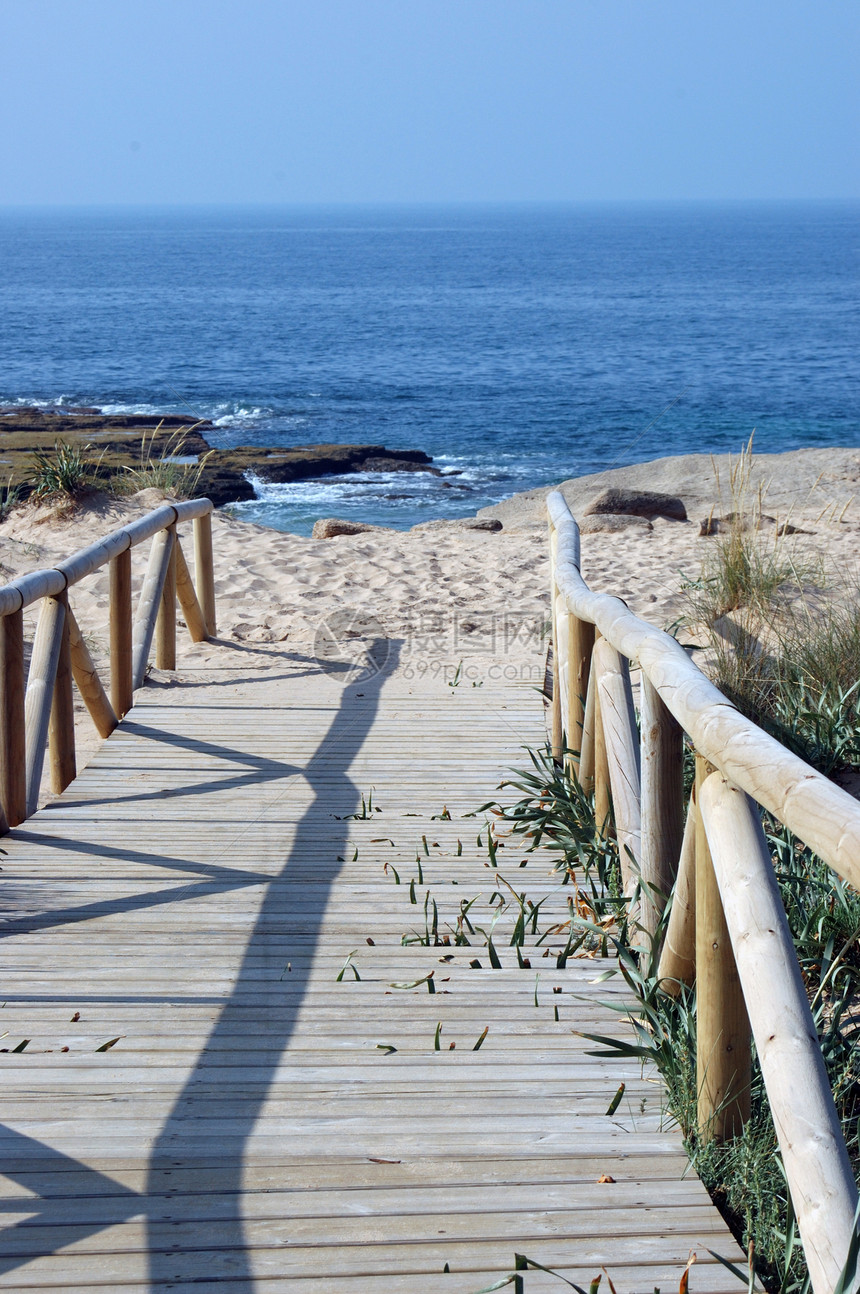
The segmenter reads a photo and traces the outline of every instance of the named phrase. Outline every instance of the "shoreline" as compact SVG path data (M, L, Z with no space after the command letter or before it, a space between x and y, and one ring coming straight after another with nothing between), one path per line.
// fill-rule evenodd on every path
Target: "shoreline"
M218 508L236 505L238 518L290 535L309 530L313 516L332 516L401 533L431 522L466 522L469 517L500 521L508 527L539 519L544 498L551 489L560 488L575 512L584 510L601 488L647 489L680 496L690 517L702 519L726 498L730 463L739 459L742 445L735 454L694 453L668 456L605 469L517 491L484 506L470 505L469 493L483 492L477 466L438 467L426 451L356 443L313 443L305 446L243 445L220 448L209 443L219 437L216 425L204 419L194 424L180 414L112 413L93 406L0 406L0 466L6 470L7 487L22 484L21 497L28 496L36 453L51 454L58 439L85 450L95 489L127 481L146 485L146 468L175 458L200 476L192 493L207 495ZM753 454L752 488L765 487L768 505L780 513L855 498L860 480L860 447L830 446ZM399 521L388 500L407 499L410 524ZM266 514L277 516L280 503L290 507L282 525L272 525ZM374 507L374 486L384 489ZM440 496L446 493L453 507L447 507ZM721 476L720 486L715 479L715 464Z
M731 510L731 472L743 455L743 446L735 453L694 453L667 456L606 469L515 492L497 502L458 517L440 517L432 515L409 527L391 526L378 521L357 523L359 527L401 535L432 527L467 527L470 520L500 522L505 530L544 522L544 501L549 493L560 489L575 515L582 515L602 491L612 488L662 493L681 498L690 521L703 522L711 513ZM790 514L807 520L829 510L839 513L848 506L852 511L860 496L860 445L803 448L771 452L752 452L749 489L753 495L761 492L764 509L785 520ZM294 534L259 521L251 523L284 534Z

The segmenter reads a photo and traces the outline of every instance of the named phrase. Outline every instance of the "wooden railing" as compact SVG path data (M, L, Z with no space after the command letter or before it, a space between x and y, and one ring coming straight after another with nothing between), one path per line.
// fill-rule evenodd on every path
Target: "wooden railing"
M568 758L583 785L594 792L597 820L608 822L610 795L626 894L638 897L638 919L647 932L657 931L664 895L674 894L658 969L666 992L696 981L698 1118L700 1136L721 1139L737 1134L749 1113L751 1033L754 1038L815 1294L832 1294L845 1264L854 1231L858 1195L757 805L769 811L847 882L860 889L860 804L743 716L707 679L673 638L634 616L620 598L592 592L581 578L579 529L561 493L548 497L552 583L553 676L552 742L555 759ZM696 784L685 814L683 796L684 733L696 749ZM631 660L640 669L640 725L636 721L630 675Z
M47 746L53 792L61 793L76 774L73 680L101 736L106 737L132 705L133 691L142 686L154 636L157 668L176 668L176 602L178 597L192 640L201 642L216 632L210 500L202 499L164 505L50 568L29 573L0 588L0 833L20 824L36 810ZM110 567L110 698L101 681L69 601L68 589L107 563ZM151 537L153 542L135 614L132 605L131 549ZM195 579L193 583L176 532L178 522L194 521ZM24 608L41 600L28 673L25 679Z

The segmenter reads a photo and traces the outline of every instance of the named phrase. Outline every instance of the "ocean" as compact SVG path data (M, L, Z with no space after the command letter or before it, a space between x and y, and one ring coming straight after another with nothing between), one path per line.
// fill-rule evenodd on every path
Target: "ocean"
M255 483L258 498L235 509L244 518L306 535L317 516L341 516L404 528L433 516L465 516L514 492L577 475L675 453L738 450L752 435L758 451L860 443L860 204L631 205L547 207L8 209L0 215L0 404L95 405L109 411L176 412L214 420L218 446L357 442L426 450L446 475L380 473L279 486Z

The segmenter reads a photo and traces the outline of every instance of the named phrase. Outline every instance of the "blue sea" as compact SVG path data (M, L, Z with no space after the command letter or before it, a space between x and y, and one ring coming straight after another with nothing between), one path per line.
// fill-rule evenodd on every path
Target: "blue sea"
M426 450L447 476L376 474L278 486L255 483L259 497L236 511L266 525L307 534L315 518L335 514L404 528L428 517L467 515L516 491L605 468L683 452L738 450L754 431L759 451L860 443L860 205L697 205L659 206L9 210L0 215L0 404L96 405L108 411L178 412L215 421L214 444L276 445L355 442Z

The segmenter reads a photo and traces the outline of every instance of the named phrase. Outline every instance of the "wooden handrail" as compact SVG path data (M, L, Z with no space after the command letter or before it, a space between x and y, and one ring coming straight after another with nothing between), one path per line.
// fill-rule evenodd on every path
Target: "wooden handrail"
M192 639L199 642L215 633L215 602L211 528L212 502L205 498L161 506L50 568L31 572L0 588L0 833L20 824L37 806L46 746L49 741L53 789L60 792L76 774L72 679L78 687L100 735L106 737L131 706L133 690L142 685L154 633L158 624L157 660L160 668L175 669L176 598L180 600ZM110 564L110 701L68 602L68 589L106 564ZM131 549L150 538L154 542L135 624L131 612ZM42 606L25 690L22 609L41 599ZM195 580L193 584L176 535L177 523L194 522Z
M639 744L630 678L629 664L606 638L601 638L594 647L593 657L597 673L598 698L606 751L624 893L629 896L635 888L641 864L641 785Z
M214 507L209 499L195 499L162 506L75 553L55 567L29 573L0 587L0 617L21 609L43 597L54 596L78 582L124 551L152 537L167 526L179 522L209 518Z
M834 1290L853 1235L857 1190L819 1047L817 1035L759 815L746 795L716 772L701 784L699 798L728 927L732 933L737 964L788 1180L800 1225L814 1290Z
M557 537L555 580L560 598L567 611L593 623L620 653L636 662L701 755L782 822L845 880L860 890L860 806L856 800L788 750L747 718L706 678L674 638L632 614L620 598L590 591L579 571L579 529L562 495L556 491L548 496L548 509ZM569 744L578 746L578 734L570 734Z
M616 597L592 592L581 577L579 529L561 493L548 496L551 556L553 653L560 679L553 696L553 751L574 750L573 767L595 790L595 811L605 773L600 772L601 749L605 749L623 867L636 864L643 883L638 918L648 932L656 931L660 896L674 881L673 904L658 970L668 993L697 978L698 1125L703 1138L735 1135L748 1113L750 1029L754 1036L815 1294L831 1294L840 1278L854 1234L858 1195L765 837L754 802L770 812L849 883L860 889L860 804L747 719L709 682L674 638L639 619ZM681 741L686 731L697 753L697 780L682 833ZM626 680L631 661L641 669L641 746L635 747ZM594 626L599 636L595 652L575 646L590 639L576 628L577 620ZM579 705L570 704L572 687L579 687ZM860 1290L860 1273L848 1288Z

